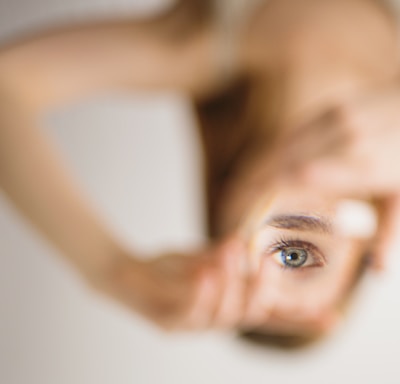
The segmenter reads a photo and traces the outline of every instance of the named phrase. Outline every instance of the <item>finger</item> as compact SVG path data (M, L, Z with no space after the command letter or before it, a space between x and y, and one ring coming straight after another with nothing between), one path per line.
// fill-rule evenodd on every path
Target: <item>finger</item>
M400 233L400 193L386 198L382 200L378 203L379 219L378 231L375 238L375 244L373 245L372 254L371 266L374 270L379 271L383 270L385 266L386 258L396 239L398 233Z
M325 131L325 126L335 124L344 125L340 124L341 120L339 117L339 107L335 107L324 111L318 116L309 118L301 124L290 124L290 126L286 126L283 135L281 137L289 142L291 141L296 142L304 137L313 137L316 135L318 136Z
M313 140L303 144L299 143L294 149L288 149L286 158L282 162L282 170L290 176L296 176L296 174L301 172L301 170L313 162L323 159L339 158L343 159L347 157L347 152L349 145L347 138L337 137L328 134L325 137Z
M241 269L242 261L245 256L245 251L244 246L239 239L232 239L222 250L221 261L222 283L222 289L219 303L214 317L212 326L220 328L231 328L238 325L242 316L245 281L245 277L242 276Z
M300 172L299 177L299 183L310 186L317 190L327 192L341 196L350 197L368 198L371 194L375 192L372 188L377 186L370 185L370 178L365 173L364 167L354 164L350 164L345 161L337 159L329 159L325 160L321 160L315 163L309 165Z
M262 261L259 270L256 275L254 275L248 284L246 295L246 306L244 312L244 316L242 321L242 325L247 328L253 328L261 325L267 321L273 309L273 296L271 292L268 292L268 300L265 299L267 292L264 291L265 282L263 269L266 268L266 263ZM273 287L273 282L269 285Z
M184 322L185 326L190 329L196 329L198 330L207 328L210 322L216 306L217 298L216 292L217 288L217 276L215 272L210 269L200 271L195 284L195 291L193 299L186 314Z
M291 132L290 136L286 136L279 144L280 151L283 155L282 161L295 170L299 165L303 165L315 159L328 156L336 155L339 153L344 153L352 141L352 137L351 133L337 116L336 111L329 111L321 117L306 126Z

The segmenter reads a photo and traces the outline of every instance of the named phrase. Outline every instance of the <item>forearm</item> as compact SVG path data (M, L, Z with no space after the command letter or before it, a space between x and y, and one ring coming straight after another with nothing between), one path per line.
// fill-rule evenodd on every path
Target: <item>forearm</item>
M66 28L14 44L0 50L0 186L23 214L48 237L73 264L92 281L100 279L112 269L115 261L126 253L91 209L60 160L49 139L39 128L39 120L50 108L100 92L129 89L163 90L170 89L194 94L202 92L212 84L211 67L213 63L209 50L213 48L209 33L205 28L196 28L187 36L177 36L176 31L179 24L172 15L163 20L139 23L127 22L93 24L77 28Z
M76 27L61 28L0 49L0 79L19 91L37 109L45 110L67 102L101 92L120 90L132 90L161 91L166 90L179 91L194 95L206 92L214 85L215 48L211 29L199 28L187 35L177 34L176 29L162 22L147 22L139 23L124 21L120 22L107 22ZM172 20L171 25L179 23Z
M68 258L91 283L97 283L107 275L114 262L123 254L123 250L94 213L79 192L61 162L48 139L37 126L36 118L18 97L2 89L0 93L0 186L19 210Z

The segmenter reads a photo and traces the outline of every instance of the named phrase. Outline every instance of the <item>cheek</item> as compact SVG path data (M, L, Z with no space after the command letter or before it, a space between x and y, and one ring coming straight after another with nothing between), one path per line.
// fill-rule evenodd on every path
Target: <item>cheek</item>
M341 251L336 253L335 261L326 277L326 285L330 287L331 294L338 298L339 301L345 298L349 294L349 290L357 277L359 268L360 269L364 253L367 248L367 242L363 241L347 240Z
M338 285L333 282L329 274L322 272L317 269L313 272L305 275L296 275L296 273L288 270L283 270L272 261L267 259L263 264L260 272L258 290L257 295L260 299L260 306L268 312L283 318L286 316L288 320L292 320L292 316L299 316L304 317L329 310L334 307L340 299L342 289L338 289Z

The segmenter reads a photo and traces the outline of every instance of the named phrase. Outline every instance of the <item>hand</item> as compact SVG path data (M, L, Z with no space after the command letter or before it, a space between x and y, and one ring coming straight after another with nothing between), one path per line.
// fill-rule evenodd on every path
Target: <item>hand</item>
M279 162L287 168L297 183L308 185L318 191L332 193L340 196L373 199L377 202L381 220L376 240L374 263L376 267L381 268L383 264L383 257L390 245L397 229L400 225L400 172L397 166L400 162L400 89L392 88L369 95L332 109L304 127L299 129L280 146L285 154Z
M165 330L198 330L208 328L230 328L239 323L242 313L245 285L245 280L241 274L241 268L244 256L243 246L238 238L230 238L205 251L192 255L184 255L170 254L148 261L137 261L126 257L118 266L112 278L112 292L113 296L160 327Z
M366 193L375 196L383 196L395 194L400 190L400 173L395 165L400 163L400 88L369 95L341 106L332 109L292 135L285 143L284 151L291 161L300 165L297 172L302 181L322 189L348 195L361 195Z

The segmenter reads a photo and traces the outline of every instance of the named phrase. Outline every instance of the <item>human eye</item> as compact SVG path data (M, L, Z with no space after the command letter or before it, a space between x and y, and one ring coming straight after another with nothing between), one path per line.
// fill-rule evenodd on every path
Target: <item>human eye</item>
M326 262L325 258L318 248L313 244L309 242L301 240L280 239L270 247L267 252L268 256L272 258L279 266L285 269L296 269L320 267L324 266Z

